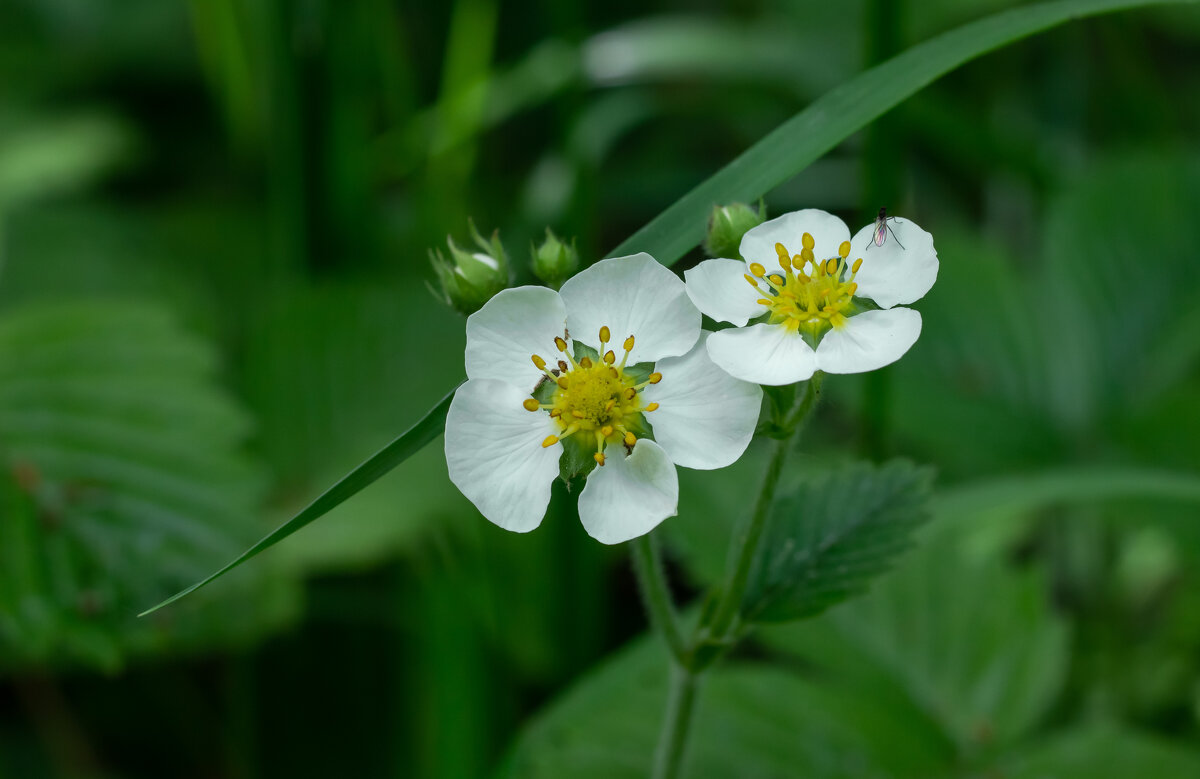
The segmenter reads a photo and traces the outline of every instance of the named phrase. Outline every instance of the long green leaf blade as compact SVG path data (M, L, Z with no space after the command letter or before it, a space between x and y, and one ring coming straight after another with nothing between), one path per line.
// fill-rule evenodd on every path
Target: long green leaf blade
M380 478L428 444L441 434L446 416L455 391L451 391L418 422L340 480L300 512L270 533L229 563L206 578L179 592L139 615L145 616L174 602L212 582L325 514Z
M736 201L753 201L797 173L858 130L934 80L978 56L1073 19L1144 6L1193 2L1197 0L1062 0L1002 12L965 25L913 47L824 94L660 214L610 253L614 257L645 251L669 267L703 239L706 217L714 204Z

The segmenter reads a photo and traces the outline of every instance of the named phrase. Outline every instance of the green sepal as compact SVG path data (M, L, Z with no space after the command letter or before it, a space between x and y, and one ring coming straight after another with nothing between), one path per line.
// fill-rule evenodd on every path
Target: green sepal
M560 441L563 447L563 454L559 461L561 478L568 483L578 476L586 477L597 465L594 456L596 450L594 441L580 435L572 435Z

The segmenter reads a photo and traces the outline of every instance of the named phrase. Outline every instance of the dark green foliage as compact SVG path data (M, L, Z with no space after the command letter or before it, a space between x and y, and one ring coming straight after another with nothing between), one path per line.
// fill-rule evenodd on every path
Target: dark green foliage
M897 556L912 544L912 531L929 518L932 471L897 461L878 467L860 463L810 478L775 503L743 603L744 618L749 621L772 622L810 617L865 589L871 579L889 568Z

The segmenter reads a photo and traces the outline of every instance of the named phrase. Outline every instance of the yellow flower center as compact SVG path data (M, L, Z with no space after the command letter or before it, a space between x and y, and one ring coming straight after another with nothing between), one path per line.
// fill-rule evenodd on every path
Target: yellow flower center
M782 243L776 243L775 247L782 272L773 271L769 274L760 263L751 263L745 278L764 297L756 301L768 308L768 321L773 324L782 324L792 332L804 331L815 337L831 328L841 328L848 319L844 311L851 306L858 285L853 280L862 263L861 257L851 265L847 262L852 248L849 240L841 243L838 257L818 260L813 253L815 242L810 233L802 235L802 251L793 256Z
M639 429L640 415L658 409L658 403L644 404L641 392L645 387L662 381L662 373L652 373L642 382L626 371L626 363L635 339L631 334L623 343L624 354L618 365L615 351L606 348L611 336L610 329L606 326L599 330L600 349L597 361L585 356L577 362L572 355L566 339L555 337L556 347L566 359L557 359L557 368L550 368L545 359L535 354L531 358L534 363L556 387L547 404L532 397L523 402L523 407L532 412L546 409L561 428L560 434L548 436L541 444L547 448L562 439L578 434L594 439L596 447L594 458L599 465L604 465L606 444L619 444L631 449L638 440L631 429Z

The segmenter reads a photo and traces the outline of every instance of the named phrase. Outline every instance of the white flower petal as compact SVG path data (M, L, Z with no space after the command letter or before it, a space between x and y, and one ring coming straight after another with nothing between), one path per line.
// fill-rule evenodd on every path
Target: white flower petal
M664 376L659 384L648 386L642 393L647 400L661 405L647 416L653 426L655 439L674 463L685 467L707 470L725 467L739 458L752 438L759 415L762 391L758 385L733 378L714 364L708 355L705 342L713 334L705 333L697 344L686 356L663 359L654 366Z
M684 273L687 293L692 302L702 312L717 321L729 322L737 326L743 326L750 320L765 313L767 309L756 301L763 297L763 293L756 290L746 281L747 266L745 262L729 259L715 259L702 262Z
M506 382L530 393L543 375L531 361L531 355L538 354L552 364L557 353L553 339L564 334L566 323L566 308L558 292L542 287L525 286L501 291L467 319L466 329L467 339L465 358L466 373L469 379L494 379Z
M889 231L882 247L874 244L874 223L862 228L852 239L852 258L861 258L863 262L855 278L858 287L857 296L870 298L883 308L911 303L921 298L930 290L937 278L939 263L931 235L909 220L896 217L888 221Z
M817 367L817 360L813 350L799 334L787 331L782 325L759 324L746 328L728 329L714 333L707 339L707 350L714 363L736 378L762 385L786 385L809 379Z
M921 330L922 322L920 313L906 307L864 312L849 318L844 327L831 330L824 335L816 351L816 361L819 369L828 373L843 374L871 371L896 361L916 342Z
M507 383L490 379L468 380L457 391L447 414L445 437L445 450L450 479L487 519L507 530L526 533L540 524L549 500L552 482L558 474L562 445L558 443L544 449L541 444L546 437L559 431L559 427L544 411L530 412L520 405L528 394Z
M647 534L665 518L677 514L678 496L678 476L674 466L662 448L649 439L641 439L635 444L632 455L626 456L621 446L607 447L607 463L594 469L588 477L578 502L580 519L589 535L604 544L616 544Z
M768 271L779 268L775 243L782 243L791 254L799 254L802 249L802 236L806 231L815 238L814 254L818 260L837 256L841 243L850 238L849 230L839 217L818 209L806 209L786 214L766 222L748 231L743 237L739 251L747 263L756 262L763 264Z
M635 336L635 345L629 359L631 365L686 353L695 344L700 332L701 314L688 298L684 283L672 272L644 253L600 261L567 281L561 288L561 295L567 306L569 328L572 338L594 347L599 347L598 334L602 325L610 328L614 350L620 355L622 344L630 334Z

